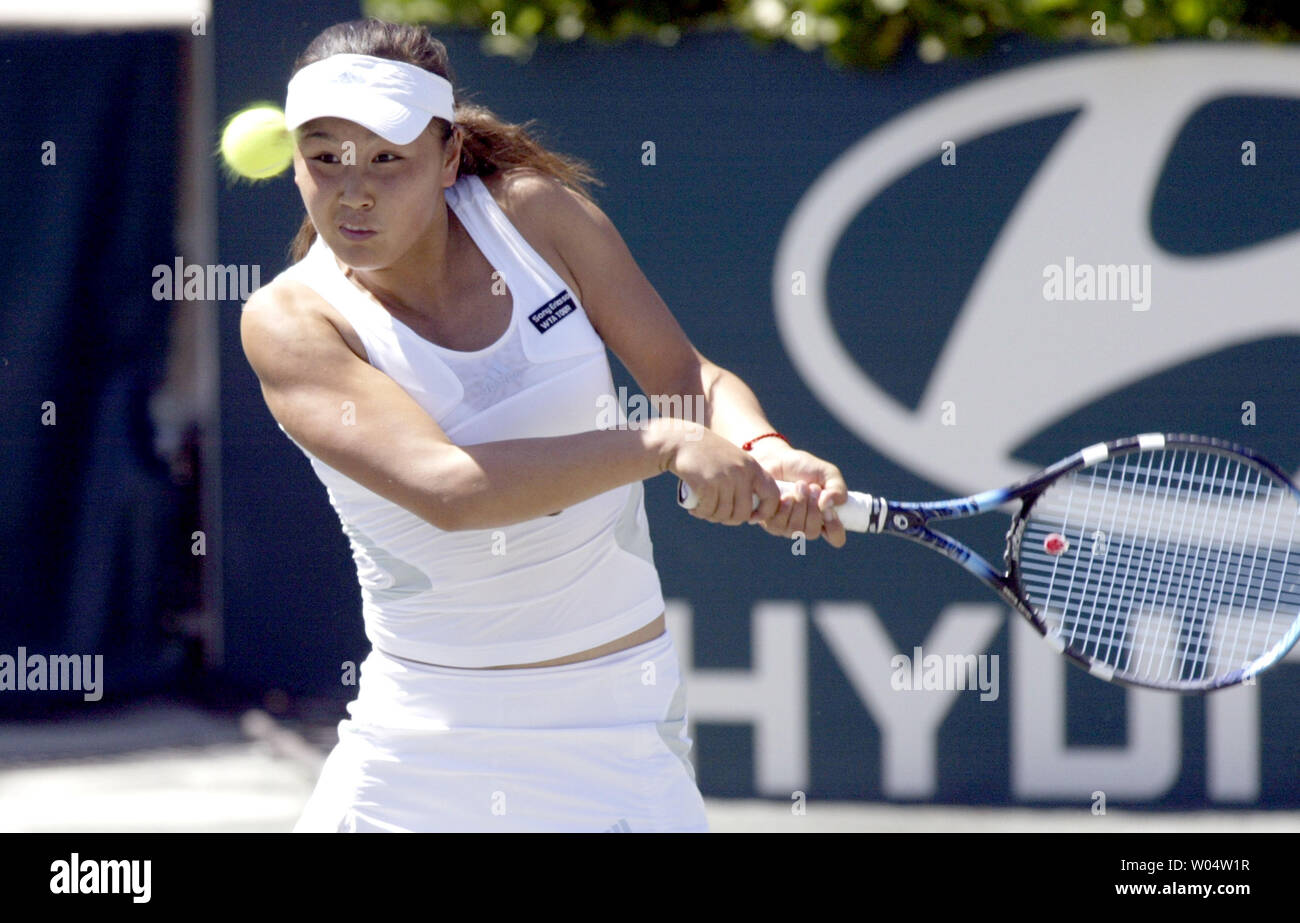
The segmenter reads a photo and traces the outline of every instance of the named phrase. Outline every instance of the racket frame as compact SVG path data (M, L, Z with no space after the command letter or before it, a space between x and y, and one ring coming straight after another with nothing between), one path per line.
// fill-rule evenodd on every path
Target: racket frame
M1093 444L1012 485L959 498L925 502L906 502L855 492L850 501L863 509L857 531L896 536L920 543L956 562L997 594L1025 618L1056 651L1099 678L1129 686L1185 692L1205 692L1251 680L1258 673L1280 660L1300 637L1300 619L1296 619L1287 635L1252 663L1208 682L1131 680L1113 667L1075 651L1050 629L1026 596L1020 572L1019 552L1025 528L1036 501L1060 478L1111 459L1145 450L1190 450L1214 452L1251 463L1289 487L1300 501L1300 492L1283 470L1251 450L1226 441L1197 435L1149 433ZM1001 507L1016 500L1022 501L1019 510L1013 512L1003 554L1006 570L1001 572L975 550L930 526L933 522L968 517Z

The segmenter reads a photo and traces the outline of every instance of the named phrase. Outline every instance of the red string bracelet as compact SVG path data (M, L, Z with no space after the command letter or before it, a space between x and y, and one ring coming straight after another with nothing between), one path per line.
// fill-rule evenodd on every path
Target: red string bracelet
M783 435L777 432L769 432L756 437L746 442L741 446L743 450L748 451L752 449L753 444L762 439L772 437L778 438L790 445L789 440Z

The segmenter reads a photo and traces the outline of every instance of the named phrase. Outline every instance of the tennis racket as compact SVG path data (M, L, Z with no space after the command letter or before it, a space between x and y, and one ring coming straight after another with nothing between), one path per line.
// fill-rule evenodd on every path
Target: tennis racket
M1103 680L1173 691L1208 691L1247 681L1282 659L1300 636L1300 491L1278 467L1248 449L1215 439L1190 435L1144 434L1088 447L1011 486L956 499L928 502L900 502L853 491L836 512L847 530L892 535L917 541L957 562L1022 614L1055 649ZM976 515L1015 500L1022 501L1008 532L1002 574L969 547L930 527L935 521ZM681 481L678 504L692 509L699 500Z

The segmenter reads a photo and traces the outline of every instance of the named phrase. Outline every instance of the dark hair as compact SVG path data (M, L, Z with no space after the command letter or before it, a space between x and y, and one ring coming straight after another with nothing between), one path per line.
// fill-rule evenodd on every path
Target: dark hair
M455 115L463 135L458 175L488 176L510 167L530 167L589 197L588 184L603 185L586 163L576 158L549 151L528 133L534 120L519 124L506 123L485 107L461 101L456 92ZM415 65L456 83L444 44L430 35L424 27L369 18L336 24L321 32L295 61L293 72L336 54L351 53L386 58ZM293 240L289 250L293 263L303 259L316 237L316 229L307 215ZM452 137L452 126L445 119L433 118L429 130L439 133L444 144Z

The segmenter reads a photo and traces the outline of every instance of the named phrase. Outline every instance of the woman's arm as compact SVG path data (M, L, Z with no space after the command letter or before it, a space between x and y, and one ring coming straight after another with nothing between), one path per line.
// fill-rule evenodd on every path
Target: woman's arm
M845 529L835 516L834 506L847 500L847 486L839 469L829 462L792 446L782 438L769 437L752 441L751 454L773 478L795 483L794 493L783 498L777 510L760 523L770 534L788 536L798 531L812 540L824 535L834 547L842 547L846 541ZM759 436L780 431L765 416L753 391L737 376L700 356L701 374L708 406L712 408L713 430L734 444L743 445Z
M398 384L355 354L326 315L319 294L298 283L261 288L249 298L240 323L245 354L259 378L268 409L294 440L326 464L440 528L450 530L490 528L547 515L621 485L669 471L697 480L702 478L739 494L768 478L756 461L699 425L663 420L644 430L599 431L541 439L511 440L468 446L455 446L432 418Z
M617 229L597 205L551 179L538 176L518 183L528 187L528 194L520 197L523 219L538 233L546 233L579 284L581 300L594 326L649 396L682 397L681 402L664 402L658 406L693 408L695 395L704 397L705 419L699 421L736 447L778 429L767 418L753 392L739 377L705 358L694 348L662 299L640 270ZM754 442L752 456L775 478L797 482L794 494L776 504L770 495L755 490L762 502L755 517L772 533L787 536L798 530L811 539L823 534L837 548L845 543L844 527L834 517L833 506L847 500L847 488L837 467L772 437ZM695 514L724 521L749 507L748 496L715 490L684 477L701 499Z

